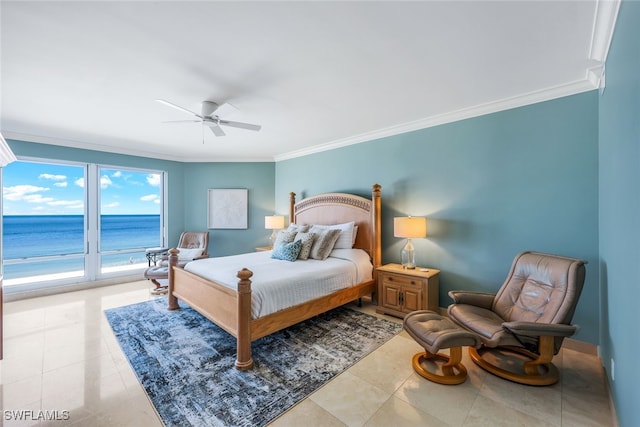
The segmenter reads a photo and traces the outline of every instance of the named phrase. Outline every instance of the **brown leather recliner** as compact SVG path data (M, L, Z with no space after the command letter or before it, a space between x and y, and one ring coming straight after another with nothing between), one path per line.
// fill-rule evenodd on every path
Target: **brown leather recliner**
M177 248L180 252L179 255L178 266L184 266L189 262L197 259L208 258L209 231L203 232L182 232ZM167 251L161 257L158 264L150 267L144 272L144 277L149 280L156 286L152 292L156 294L167 292L168 283L162 282L168 282L169 268L168 255Z
M534 252L524 252L516 256L505 282L495 295L477 292L450 291L449 295L455 302L448 307L448 315L456 324L478 335L482 342L479 348L470 347L469 352L473 361L484 369L500 377L519 383L531 385L552 385L560 379L557 369L551 362L554 355L558 353L564 338L571 336L577 331L577 326L570 324L584 283L586 262L578 259Z

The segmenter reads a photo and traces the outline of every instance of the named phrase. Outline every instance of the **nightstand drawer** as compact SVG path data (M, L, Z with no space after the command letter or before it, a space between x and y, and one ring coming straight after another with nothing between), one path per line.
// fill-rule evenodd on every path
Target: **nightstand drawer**
M385 282L392 283L397 285L407 287L405 286L414 287L421 287L425 285L426 281L419 279L411 277L399 275L388 273L382 273L382 279L383 283Z

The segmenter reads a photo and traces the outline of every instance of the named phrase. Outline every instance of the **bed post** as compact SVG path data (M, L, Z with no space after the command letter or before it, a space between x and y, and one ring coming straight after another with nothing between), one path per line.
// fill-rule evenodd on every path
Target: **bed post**
M289 194L290 197L289 202L289 223L291 224L295 222L295 217L294 212L296 193L292 192L291 192Z
M174 267L177 266L178 261L178 257L179 249L174 248L169 251L169 258L168 275L169 279L168 294L168 310L177 310L179 307L177 298L173 295L175 275L174 271Z
M245 370L250 369L253 365L251 350L251 282L250 278L254 274L249 270L244 268L236 274L239 279L237 291L238 310L237 341L237 359L235 363L235 367L240 370Z
M375 183L372 188L372 243L373 247L372 254L372 258L374 269L374 279L376 279L376 269L382 265L382 257L381 253L382 251L381 234L382 236L381 227L382 229L381 220L381 185Z

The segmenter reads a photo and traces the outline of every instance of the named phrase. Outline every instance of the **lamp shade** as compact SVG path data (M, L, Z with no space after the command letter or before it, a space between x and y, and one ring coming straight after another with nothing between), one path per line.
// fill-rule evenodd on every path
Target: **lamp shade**
M424 238L427 234L427 222L425 217L396 217L394 220L394 237L409 238Z
M279 229L283 229L284 227L285 221L284 216L279 216L275 215L273 216L265 216L265 229L273 229L271 230Z

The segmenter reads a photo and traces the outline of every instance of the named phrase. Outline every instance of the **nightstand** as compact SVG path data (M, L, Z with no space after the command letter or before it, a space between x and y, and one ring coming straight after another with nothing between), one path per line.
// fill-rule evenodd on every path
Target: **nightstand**
M424 269L417 267L413 269L405 269L399 264L387 264L377 269L378 306L376 310L379 313L388 314L403 318L409 312L426 309L439 313L439 276L440 270L434 269Z

